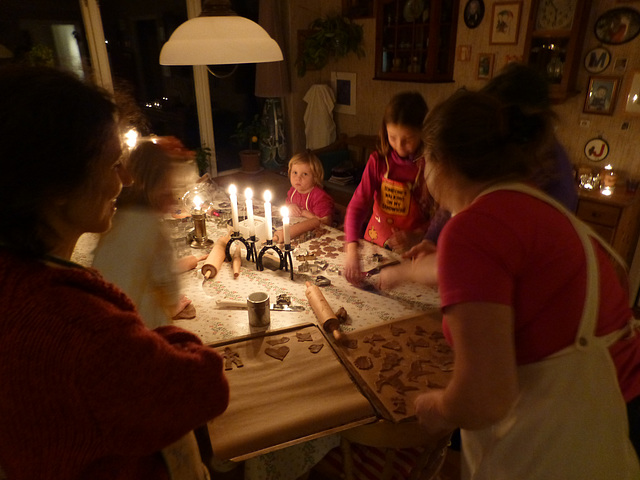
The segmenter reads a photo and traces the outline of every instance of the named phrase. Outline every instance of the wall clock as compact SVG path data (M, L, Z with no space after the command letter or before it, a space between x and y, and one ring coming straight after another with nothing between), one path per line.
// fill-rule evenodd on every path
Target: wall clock
M604 160L607 156L609 152L609 146L607 142L601 138L597 137L590 140L586 143L584 148L584 152L587 158L592 161L597 162Z
M536 18L536 30L571 30L572 25L577 2L577 0L540 0Z

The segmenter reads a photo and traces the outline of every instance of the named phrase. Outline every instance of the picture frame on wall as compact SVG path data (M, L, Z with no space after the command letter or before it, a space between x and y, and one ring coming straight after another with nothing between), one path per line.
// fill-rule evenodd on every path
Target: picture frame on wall
M583 112L587 113L605 115L612 115L615 105L620 78L613 76L590 76Z
M633 73L631 82L627 94L625 106L625 112L629 114L636 115L640 115L640 70L635 70Z
M473 29L480 25L484 17L485 11L485 6L483 0L468 0L464 9L463 15L465 24L469 29Z
M506 45L511 44L517 44L518 40L520 21L522 6L522 2L496 2L493 6L491 20L492 23L490 33L490 44Z
M484 53L478 54L477 73L477 79L491 79L493 75L494 59L494 54Z
M331 85L336 97L336 102L334 108L334 112L356 115L356 73L335 72L331 72Z

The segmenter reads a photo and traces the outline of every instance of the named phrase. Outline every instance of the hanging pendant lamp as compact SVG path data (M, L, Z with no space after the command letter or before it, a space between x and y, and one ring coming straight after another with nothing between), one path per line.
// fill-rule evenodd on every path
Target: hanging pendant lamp
M179 26L164 45L160 53L160 65L218 65L271 62L283 60L283 54L276 41L272 39L266 31L256 23L246 18L238 16L231 8L229 0L203 0L202 11L199 16L191 19Z

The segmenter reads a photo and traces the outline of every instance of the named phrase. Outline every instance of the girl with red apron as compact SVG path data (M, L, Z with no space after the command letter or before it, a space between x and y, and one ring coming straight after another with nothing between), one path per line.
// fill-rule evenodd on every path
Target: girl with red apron
M364 238L369 241L385 248L387 240L397 231L410 231L425 226L427 221L417 200L413 194L420 176L423 170L423 163L419 161L419 167L413 182L401 182L388 178L389 166L388 159L385 155L386 171L381 181L381 186L374 196L373 213L365 231Z

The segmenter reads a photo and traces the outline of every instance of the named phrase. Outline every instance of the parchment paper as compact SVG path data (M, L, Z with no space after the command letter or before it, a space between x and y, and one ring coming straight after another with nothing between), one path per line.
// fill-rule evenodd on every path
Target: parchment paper
M223 459L249 458L251 454L267 451L273 447L310 436L333 433L357 424L375 420L375 410L353 381L322 333L316 325L308 325L278 332L270 332L256 338L234 341L212 346L223 355L226 345L239 355L244 365L241 369L236 366L226 372L230 385L230 402L227 411L208 424L214 456ZM287 346L290 350L282 362L264 353L267 348L277 348ZM324 344L319 353L312 354L308 348L313 344ZM288 342L273 346L266 341L288 337ZM312 341L299 341L296 334L311 335Z

